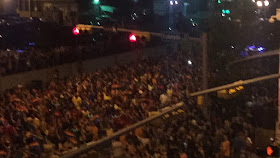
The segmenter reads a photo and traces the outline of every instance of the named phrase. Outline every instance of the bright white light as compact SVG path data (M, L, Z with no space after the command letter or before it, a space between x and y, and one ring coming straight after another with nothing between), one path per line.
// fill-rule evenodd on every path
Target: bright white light
M264 5L267 6L269 6L269 1L265 0L267 1L264 1Z
M171 27L167 28L171 31L172 30Z
M264 51L266 49L262 47L258 47L257 50L260 52Z
M170 1L170 5L173 5L173 1Z
M257 1L257 5L258 7L262 7L263 6L263 2L261 1Z
M255 0L253 0L251 1L255 3Z
M178 1L175 1L176 6L178 3Z
M192 65L192 61L190 60L188 60L188 64L191 65Z
M221 14L224 18L225 14L224 13Z
M129 37L130 42L136 42L137 40L137 39L136 35L133 34L132 33Z
M2 35L0 35L0 38L2 38Z

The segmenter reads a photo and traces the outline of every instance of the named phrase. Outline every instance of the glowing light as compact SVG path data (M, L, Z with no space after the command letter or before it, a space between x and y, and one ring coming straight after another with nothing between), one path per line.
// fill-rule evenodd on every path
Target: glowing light
M230 10L224 10L223 8L222 13L226 14L230 14Z
M264 51L265 48L261 47L259 47L256 49L260 52Z
M23 53L25 51L21 50L17 50L18 53Z
M94 5L95 4L99 4L99 0L93 0Z
M132 34L130 34L129 37L129 41L132 42L136 42L137 40L136 35Z
M34 46L36 44L33 42L29 42L30 47L31 46Z
M238 92L234 89L229 89L229 94L232 94Z
M245 88L242 86L240 86L235 89L240 90L241 90Z
M248 49L252 51L257 47L254 46L249 46Z
M192 65L192 61L190 60L188 60L188 64L191 65Z
M264 1L264 5L267 6L269 6L269 1L265 0L267 1Z
M271 156L273 153L273 151L271 147L269 145L267 148L267 155Z
M80 32L78 28L76 27L74 27L72 31L72 32L74 35L78 35Z
M170 5L173 5L173 1L170 1Z
M258 7L262 7L263 6L263 2L261 1L257 1L257 5Z
M178 3L178 1L175 1L176 6Z

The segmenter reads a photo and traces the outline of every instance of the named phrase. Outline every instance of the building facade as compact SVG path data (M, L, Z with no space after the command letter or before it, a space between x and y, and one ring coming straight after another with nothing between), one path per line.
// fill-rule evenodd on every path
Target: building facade
M0 1L0 13L1 15L4 11L4 1Z
M189 14L194 14L198 12L210 10L210 3L218 0L153 0L153 9L154 13L161 16L170 14L170 12L175 12L173 11L180 12L185 16L186 16Z
M1 14L6 15L11 14L15 14L15 10L16 2L15 0L0 0L0 16Z
M26 18L30 17L34 17L39 18L44 21L53 22L54 22L65 25L72 25L77 23L78 19L78 13L79 11L77 2L74 0L18 0L16 10L18 14L22 17L26 17Z

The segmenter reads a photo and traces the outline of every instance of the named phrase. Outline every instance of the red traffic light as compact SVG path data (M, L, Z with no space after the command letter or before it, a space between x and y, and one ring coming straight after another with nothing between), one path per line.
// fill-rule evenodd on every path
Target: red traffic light
M74 35L78 35L80 32L78 28L76 27L74 27L72 31L72 32Z
M271 156L273 153L273 151L271 147L269 145L267 148L267 155Z
M137 40L137 39L136 35L132 34L130 34L129 37L129 41L132 42L136 42Z

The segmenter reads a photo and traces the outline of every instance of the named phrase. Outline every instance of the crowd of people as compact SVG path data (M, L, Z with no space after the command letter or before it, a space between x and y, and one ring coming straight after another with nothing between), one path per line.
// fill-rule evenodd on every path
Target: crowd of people
M42 89L28 89L22 86L8 90L0 96L1 105L0 110L0 157L14 157L18 158L33 157L55 157L85 144L110 135L115 132L148 117L150 112L157 111L172 104L184 101L185 105L184 112L177 117L168 119L158 125L146 125L112 142L113 149L110 156L117 157L180 157L195 157L199 158L206 157L217 157L226 158L233 154L238 157L245 149L252 147L252 142L250 138L253 128L240 115L227 120L219 119L219 114L213 115L209 118L205 117L196 105L195 100L190 98L189 94L200 89L200 68L194 63L190 65L187 58L180 55L166 57L155 59L149 59L145 58L136 63L125 65L116 65L110 68L102 69L90 74L85 74L65 79L59 79L51 82ZM106 153L101 156L105 157Z
M232 105L219 101L209 103L211 114L208 116L204 115L202 109L197 106L196 100L188 97L182 99L186 105L181 113L175 112L175 116L167 119L164 117L160 119L127 134L114 141L109 149L105 149L105 151L111 150L107 157L115 157L140 158L144 157L151 158L214 158L257 158L255 145L253 141L255 137L255 121L252 115L252 110L250 106L245 106L245 102L242 106L236 105ZM102 158L106 152L97 151L101 156Z
M50 49L52 50L46 49L47 50L41 49L32 49L28 51L24 51L18 50L17 52L13 51L6 51L1 53L0 62L0 74L3 76L17 73L35 70L46 68L49 68L54 66L78 61L96 57L101 56L101 52L100 51L102 50L96 50L94 48L90 47L81 47L77 48L67 47L59 47L61 48ZM95 50L94 51L96 53L88 53L87 49ZM102 54L105 55L103 52Z
M63 64L75 62L83 60L90 59L122 52L127 51L133 49L130 47L122 47L122 49L113 49L121 45L126 41L120 41L116 44L112 44L109 40L105 41L102 41L93 45L88 45L70 46L63 46L55 48L49 49L30 48L30 49L26 51L20 50L15 51L11 50L3 51L0 50L1 53L0 58L0 75L3 76L23 72L47 68Z
M100 70L91 74L86 74L69 79L52 82L44 89L35 89L29 90L23 87L19 87L6 91L1 98L1 138L2 144L16 156L16 152L28 152L24 154L36 156L41 155L43 151L41 145L48 142L54 145L56 153L61 153L84 143L96 140L106 135L106 130L116 131L130 124L132 124L147 117L150 110L156 110L167 104L167 102L177 102L183 98L181 91L187 88L191 91L196 87L190 83L192 72L191 68L184 59L174 59L172 63L169 59L152 61L146 59L136 64L121 66L117 66L104 70ZM31 150L25 150L27 146ZM170 98L171 95L175 97Z
M191 106L184 108L185 113L179 114L174 118L168 120L164 119L157 123L152 123L124 136L112 143L112 150L111 154L114 157L143 158L141 157L150 158L185 158L189 157L194 158L227 158L231 157L236 158L245 157L250 158L254 158L253 151L253 143L251 139L252 137L253 127L240 116L234 117L230 120L221 121L218 117L212 117L211 121L205 118L199 108L198 109L194 103L189 102ZM120 145L114 145L116 144L122 144Z

